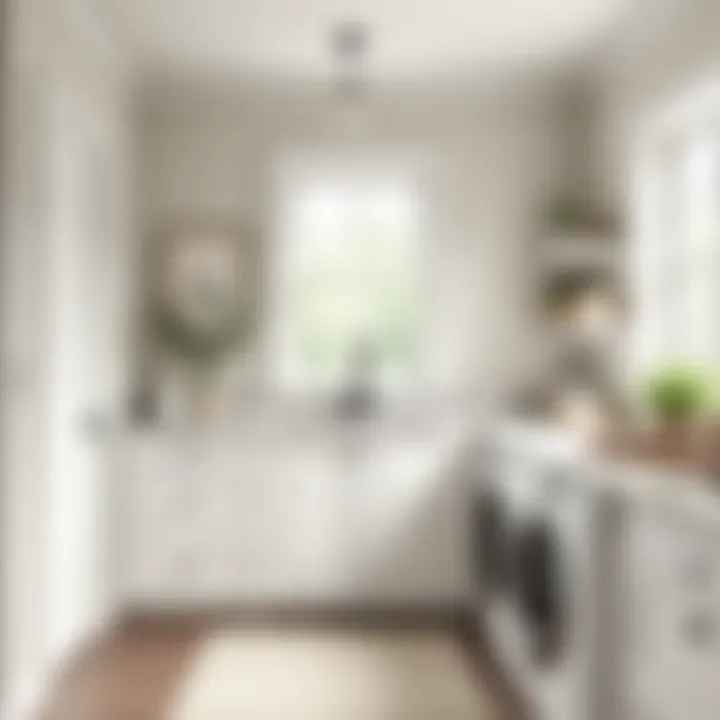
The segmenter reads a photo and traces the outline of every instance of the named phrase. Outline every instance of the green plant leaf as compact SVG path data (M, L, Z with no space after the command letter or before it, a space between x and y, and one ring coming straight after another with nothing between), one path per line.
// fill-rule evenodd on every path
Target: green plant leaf
M697 416L710 406L713 396L713 384L709 373L699 368L688 365L673 365L660 368L650 373L644 383L643 394L646 402L657 415L670 420L686 420Z

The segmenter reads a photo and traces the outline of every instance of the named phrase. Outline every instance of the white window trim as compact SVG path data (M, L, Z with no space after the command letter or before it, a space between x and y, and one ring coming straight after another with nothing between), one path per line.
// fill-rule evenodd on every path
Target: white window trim
M695 84L669 101L651 108L637 125L631 157L630 203L629 214L632 220L628 259L632 306L634 310L628 338L627 375L632 380L655 361L660 360L663 351L670 360L677 353L675 345L652 335L660 329L652 326L666 322L665 313L649 306L653 301L647 297L647 287L642 277L642 270L647 271L646 263L651 262L654 253L647 246L649 236L658 236L647 225L653 213L647 209L651 184L661 179L661 173L652 178L664 145L688 141L706 131L716 131L720 142L720 78L716 73ZM656 232L667 235L667 226ZM675 206L674 213L680 208Z
M417 225L419 251L422 257L419 282L420 290L419 369L410 386L403 385L402 392L414 395L420 394L429 382L430 368L429 340L430 336L429 311L432 300L432 264L430 239L435 222L428 201L428 156L414 148L382 147L375 146L359 149L323 146L281 152L273 165L271 201L268 208L269 250L265 271L265 306L263 353L269 375L266 379L271 387L284 393L297 393L303 391L284 382L284 354L285 330L283 326L285 309L284 284L277 271L283 264L282 254L287 242L284 207L287 199L306 178L315 181L324 175L332 178L343 177L406 177L416 190L420 212Z

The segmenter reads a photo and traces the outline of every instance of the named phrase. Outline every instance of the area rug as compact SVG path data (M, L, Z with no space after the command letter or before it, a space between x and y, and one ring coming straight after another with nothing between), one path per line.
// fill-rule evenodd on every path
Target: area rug
M455 640L444 633L316 632L294 630L275 633L264 630L216 631L199 647L173 700L166 720L499 720L490 698Z

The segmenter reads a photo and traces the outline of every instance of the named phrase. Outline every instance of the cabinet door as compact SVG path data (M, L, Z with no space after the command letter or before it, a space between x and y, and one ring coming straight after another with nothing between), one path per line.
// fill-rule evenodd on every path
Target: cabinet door
M184 447L179 443L147 443L135 448L131 481L132 495L130 510L132 520L131 525L129 569L130 594L139 601L154 601L181 602L202 598L203 593L212 592L211 557L208 552L207 529L211 522L211 497L206 490L207 477L204 453Z
M343 529L338 510L338 477L335 473L326 447L323 443L303 445L298 443L274 466L275 492L273 499L275 525L273 532L277 539L278 565L286 591L296 597L312 599L332 599L343 586Z
M703 720L720 717L720 706L717 679L720 675L719 616L720 602L720 567L715 551L715 533L691 517L659 507L649 507L631 517L628 583L632 587L628 637L633 639L630 653L631 671L628 689L634 720L650 719L675 720L691 717Z
M349 468L343 478L343 512L347 520L348 548L353 585L358 596L368 600L428 603L454 601L466 590L466 540L468 528L462 526L466 519L463 489L467 486L453 473L452 462L441 449L432 445L420 447L411 441L388 444L387 452L374 451L361 465Z
M675 658L678 652L675 624L677 599L670 591L673 585L665 563L669 561L675 549L666 534L660 531L655 519L645 511L638 511L630 518L628 573L629 592L627 641L631 667L631 674L628 681L629 704L634 716L631 720L643 720L655 717L666 720L672 718L675 711L672 706L676 692L674 672Z
M336 580L338 540L337 515L333 497L335 483L325 454L313 446L303 447L286 444L280 452L260 447L236 448L226 459L226 466L215 472L224 478L214 527L216 554L222 558L224 581L228 593L241 600L278 600L326 597Z
M157 445L139 442L132 445L129 466L129 486L127 512L127 545L125 557L125 582L126 592L132 601L139 599L157 578L157 569L162 557L161 543L164 539L164 532L160 526L159 511L164 505L167 492L166 479L165 456Z

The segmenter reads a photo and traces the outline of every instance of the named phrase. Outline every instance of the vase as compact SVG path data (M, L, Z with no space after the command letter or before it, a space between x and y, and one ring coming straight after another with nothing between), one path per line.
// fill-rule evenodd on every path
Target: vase
M214 377L203 376L193 378L190 384L189 391L189 416L192 423L201 426L212 424L217 418L219 414L219 408L220 390L218 380Z

